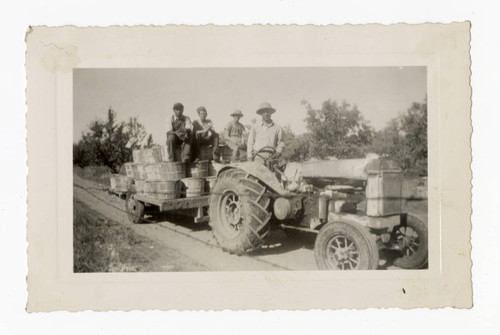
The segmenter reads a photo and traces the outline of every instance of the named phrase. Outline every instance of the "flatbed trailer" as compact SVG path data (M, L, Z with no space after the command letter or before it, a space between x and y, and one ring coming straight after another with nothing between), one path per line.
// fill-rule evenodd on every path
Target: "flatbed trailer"
M135 223L143 222L145 206L157 206L160 212L165 212L187 210L192 209L193 211L195 223L205 222L209 221L209 216L204 213L208 212L209 199L210 195L203 195L194 197L190 197L173 199L160 199L136 192L134 184L132 185L127 193L126 200L126 209L130 220Z

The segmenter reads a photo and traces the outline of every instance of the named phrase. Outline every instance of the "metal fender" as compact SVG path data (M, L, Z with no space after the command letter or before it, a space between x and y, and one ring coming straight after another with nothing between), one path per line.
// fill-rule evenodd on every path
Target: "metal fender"
M279 181L273 172L272 172L266 167L260 163L256 162L242 162L240 163L235 163L222 166L218 171L217 176L221 174L224 171L235 168L244 171L260 180L264 184L277 193L281 195L286 195L290 193L284 189Z

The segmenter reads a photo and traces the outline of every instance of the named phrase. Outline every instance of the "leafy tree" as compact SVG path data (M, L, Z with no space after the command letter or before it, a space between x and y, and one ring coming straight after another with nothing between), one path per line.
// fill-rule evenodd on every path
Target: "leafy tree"
M295 135L289 126L285 126L283 129L283 141L285 142L285 146L281 156L285 161L293 161L298 162L303 161L309 158L309 153L310 135L308 134Z
M391 120L382 131L376 132L371 145L370 150L382 155L388 156L400 163L401 167L405 170L412 170L417 173L423 175L427 175L427 103L425 100L422 104L414 102L406 112Z
M405 162L404 137L401 129L400 120L400 116L395 118L391 119L383 130L374 132L374 136L368 150L376 153L383 156L387 156L399 162L402 167L405 168Z
M95 120L90 123L88 132L83 134L81 139L78 143L73 145L73 163L81 167L90 166L109 166L113 171L117 172L124 163L132 160L132 151L144 145L153 144L152 135L147 136L144 126L137 122L137 117L129 119L128 123L116 121L116 112L109 108L106 121Z
M142 147L149 146L153 145L152 134L147 134L145 126L138 122L138 117L135 116L128 119L130 120L125 124L125 132L128 132L129 140L126 147Z
M373 130L356 106L352 106L345 102L339 105L336 101L328 100L323 103L321 110L315 109L307 102L303 102L307 109L306 125L309 133L308 135L310 154L311 157L324 158L330 156L334 156L340 159L345 158L356 158L365 155L369 144L371 143L373 136Z
M422 103L418 103L414 102L405 115L402 116L401 123L401 129L404 135L405 158L409 166L421 174L427 174L427 157L428 153L427 146L427 101L426 100Z

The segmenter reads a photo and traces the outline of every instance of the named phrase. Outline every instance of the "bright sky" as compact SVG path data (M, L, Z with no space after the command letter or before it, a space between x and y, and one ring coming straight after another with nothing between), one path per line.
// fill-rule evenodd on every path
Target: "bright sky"
M293 131L298 134L306 131L304 120L306 113L301 101L306 100L319 110L324 100L331 99L357 105L359 110L375 129L382 129L390 119L407 110L413 102L422 102L426 96L426 67L310 67L306 68L213 68L161 69L75 69L74 74L74 130L73 141L77 142L92 120L98 118L104 120L110 105L115 110L119 121L125 121L132 116L138 116L140 123L144 124L148 133L152 133L154 141L159 144L165 144L166 116L171 113L173 104L180 101L185 107L184 114L197 119L196 107L205 106L216 130L221 131L230 120L230 113L235 109L241 109L245 116L240 120L244 124L249 124L253 118L259 116L255 113L261 102L269 102L277 111L272 118L280 125L290 125Z

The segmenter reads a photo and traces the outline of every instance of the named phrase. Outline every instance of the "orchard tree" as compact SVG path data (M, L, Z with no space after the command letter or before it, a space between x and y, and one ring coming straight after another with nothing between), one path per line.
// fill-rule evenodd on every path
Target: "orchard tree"
M118 172L122 164L132 160L132 151L144 145L153 144L151 135L147 136L144 126L137 122L137 118L131 118L128 123L116 121L116 112L110 107L105 121L97 120L92 121L89 126L89 131L83 134L81 140L73 146L73 163L81 167L90 166L109 166L113 171Z
M416 103L415 101L405 114L401 117L401 128L404 138L405 157L409 166L421 174L427 174L427 161L428 151L427 147L428 143L427 138L427 99L422 103Z
M427 103L426 100L422 103L413 102L407 112L389 121L385 128L381 131L375 133L370 150L382 155L387 156L399 162L402 169L406 171L411 170L421 175L427 175Z
M295 135L289 126L285 126L283 129L283 133L282 138L285 144L285 146L281 156L285 161L291 161L298 162L303 161L309 158L309 154L310 150L309 148L311 140L310 139L310 135L308 134Z
M356 158L366 155L368 145L371 143L373 136L373 130L356 106L352 106L345 102L339 104L335 101L327 100L323 104L321 109L314 109L308 102L303 102L307 111L306 124L309 134L308 138L309 142L310 157L323 158L330 156L334 156L340 159L345 158Z

